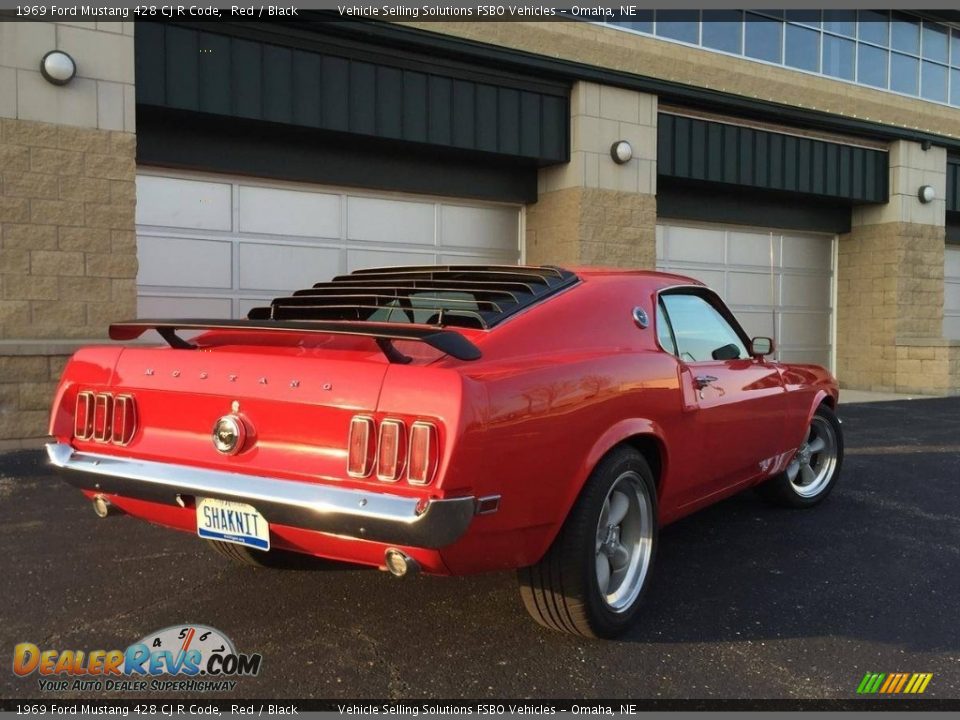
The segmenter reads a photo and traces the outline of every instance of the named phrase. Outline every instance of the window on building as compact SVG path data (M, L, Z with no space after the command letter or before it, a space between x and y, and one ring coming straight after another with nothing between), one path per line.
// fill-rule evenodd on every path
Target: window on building
M646 10L630 16L608 22L614 27L786 67L931 101L960 107L960 30L924 20L906 11L844 10L656 10Z
M704 47L729 53L738 54L742 53L743 31L743 12L738 10L704 10L703 15L702 43Z
M815 72L819 71L820 51L820 33L812 29L798 25L788 24L786 28L785 43L785 64L791 67Z

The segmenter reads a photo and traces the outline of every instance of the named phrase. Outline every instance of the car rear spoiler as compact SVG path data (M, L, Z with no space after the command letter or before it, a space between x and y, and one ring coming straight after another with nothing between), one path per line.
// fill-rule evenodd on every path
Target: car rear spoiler
M397 363L408 363L411 359L401 353L392 345L392 341L401 340L422 342L454 358L467 361L479 359L482 353L471 341L456 331L405 324L337 321L241 320L199 319L177 320L140 320L111 324L109 328L110 339L123 341L137 339L149 330L156 330L170 346L179 349L193 349L197 346L177 335L177 330L239 330L299 333L315 333L369 337L374 338L388 360Z

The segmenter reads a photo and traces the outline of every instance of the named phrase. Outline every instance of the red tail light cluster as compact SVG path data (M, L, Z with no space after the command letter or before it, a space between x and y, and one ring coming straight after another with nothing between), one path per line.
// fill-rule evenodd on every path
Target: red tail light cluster
M77 394L74 435L78 439L125 446L130 443L137 429L136 403L131 395L115 395L105 392L83 391Z
M351 420L348 443L348 476L365 479L375 473L378 480L385 482L398 482L406 472L407 482L417 485L425 485L431 483L439 461L439 447L437 429L432 423L416 421L408 428L402 420L387 418L381 422L378 433L374 419L367 416L356 416Z

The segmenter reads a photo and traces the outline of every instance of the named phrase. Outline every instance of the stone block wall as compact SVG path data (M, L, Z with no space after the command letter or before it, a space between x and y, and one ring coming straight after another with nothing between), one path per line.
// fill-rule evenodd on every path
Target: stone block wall
M573 87L571 95L571 160L567 164L540 170L538 202L527 207L526 222L526 262L579 266L601 266L651 269L655 267L657 112L657 102L654 96L580 81ZM630 143L634 154L626 164L616 164L610 155L611 146L620 139Z
M136 315L135 156L132 23L37 23L0 23L0 451L37 445L46 434L50 400L66 359L80 345L105 339L108 323ZM39 60L52 48L69 52L77 62L78 76L61 88L41 78Z

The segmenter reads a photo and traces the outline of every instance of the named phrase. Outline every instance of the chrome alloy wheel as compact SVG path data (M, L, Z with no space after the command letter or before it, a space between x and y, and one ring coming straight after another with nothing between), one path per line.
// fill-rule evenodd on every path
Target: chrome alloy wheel
M631 607L642 589L651 561L653 545L653 527L654 523L652 503L644 487L644 482L636 472L629 470L620 475L609 490L603 505L597 527L595 553L595 571L601 596L608 607L615 612L624 612Z
M816 496L830 483L837 465L837 438L835 430L827 420L819 415L814 415L806 440L799 448L796 455L787 468L787 474L794 491L801 497L808 498Z

